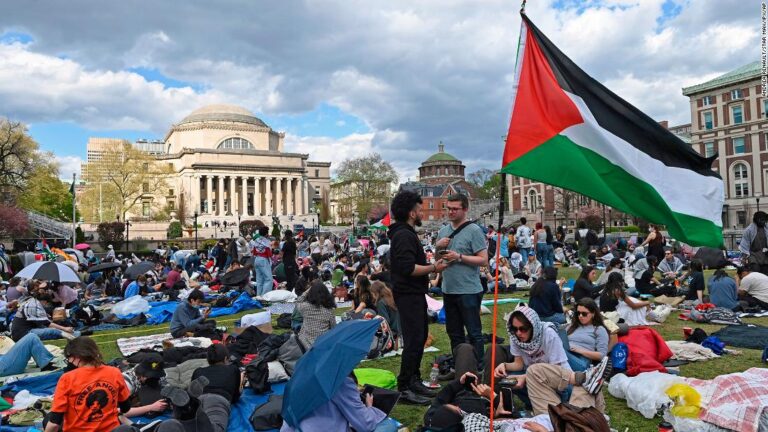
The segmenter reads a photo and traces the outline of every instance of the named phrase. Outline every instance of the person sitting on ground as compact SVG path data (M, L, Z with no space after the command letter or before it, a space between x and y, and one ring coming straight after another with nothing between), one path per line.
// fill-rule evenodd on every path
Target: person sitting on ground
M85 299L89 301L104 298L106 297L106 290L107 286L103 277L99 275L95 281L87 286L84 295Z
M22 283L21 278L17 277L12 277L9 282L8 287L6 291L6 301L9 303L19 300L22 297L27 294L27 289Z
M622 277L619 281L612 283L609 277L609 287L611 287L613 296L618 300L616 307L616 311L621 319L629 326L643 326L649 324L646 317L650 309L651 302L640 300L626 294L624 287L624 281Z
M736 282L738 287L739 299L745 302L748 307L758 307L764 310L768 310L768 276L758 272L752 267L757 265L751 265L737 268L737 278Z
M543 270L542 277L537 280L531 287L529 305L538 315L542 321L562 324L566 323L561 298L561 292L565 279L557 281L557 268L553 267L548 267Z
M393 333L395 338L399 337L401 334L400 318L398 310L394 300L393 294L390 288L380 281L376 281L372 283L370 288L376 311L378 315L386 319Z
M29 288L30 296L21 301L15 317L11 325L11 336L14 341L18 341L24 336L29 333L34 333L43 340L60 339L60 338L73 339L80 336L80 332L76 331L71 327L62 326L54 323L46 311L44 303L50 303L53 299L53 295L47 288L47 283L37 280L32 280L29 284Z
M705 285L702 262L696 258L690 262L690 271L689 273L690 281L688 285L688 291L685 296L685 300L693 301L696 306L704 301L703 294L704 296Z
M487 383L492 373L498 379L516 378L513 391L535 415L546 414L550 404L559 405L568 387L572 389L569 403L578 407L596 406L600 411L604 411L604 402L601 397L596 398L604 381L612 373L608 355L603 358L600 363L584 372L572 372L562 341L554 324L542 322L533 309L523 306L515 310L510 316L507 325L510 336L510 347L496 346L496 364L491 364L490 349L486 354L485 362L486 367L484 376Z
M534 251L531 251L528 256L528 260L525 265L523 270L524 274L521 278L527 280L531 282L537 280L541 275L542 271L542 267L540 262L536 259L536 255ZM521 275L515 276L517 277Z
M584 298L596 298L599 296L601 288L593 285L593 282L596 278L597 271L593 266L588 265L583 267L578 279L575 281L572 294L575 302L577 302Z
M138 295L142 295L147 293L147 275L139 275L136 280L132 282L126 287L125 292L124 298L127 299L134 296Z
M623 262L621 258L615 257L610 260L604 272L600 275L594 285L603 286L608 281L608 277L613 273L623 273L622 268Z
M134 374L138 381L140 387L134 391L134 395L131 399L132 408L124 416L129 418L142 416L153 417L159 415L169 407L167 402L161 394L162 387L161 378L165 377L164 363L151 360L144 360L138 364L134 370Z
M367 276L363 275L359 275L355 280L355 287L353 299L354 312L359 313L366 309L370 309L376 312L375 303L370 291L371 283Z
M672 248L664 248L664 257L658 265L658 271L661 272L664 277L669 278L676 278L680 277L683 273L683 262L677 257L673 253Z
M14 344L5 354L0 354L0 377L21 374L25 371L30 359L34 359L37 367L44 371L53 370L55 367L51 361L55 358L45 347L38 336L33 333L28 333Z
M203 394L199 396L200 407L207 415L216 432L223 432L227 430L232 405L238 402L245 383L245 376L236 365L229 363L229 354L226 346L222 344L213 344L207 348L207 359L209 366L194 370L192 377L193 381L201 377L205 377L209 383L203 387Z
M78 290L58 282L52 282L53 303L68 309L78 304L79 294Z
M373 395L369 393L363 403L357 384L356 379L352 373L349 377L345 378L338 389L328 401L318 407L310 414L302 419L294 428L284 421L279 432L312 431L345 431L354 430L358 432L396 432L398 428L395 422L387 417L386 413L373 406Z
M657 267L657 260L655 256L649 255L646 259L648 267L642 274L640 278L635 280L636 281L635 288L641 294L656 296L665 295L671 297L676 295L676 290L674 286L664 286L654 277Z
M298 337L307 349L312 346L318 337L332 328L335 327L336 323L334 312L336 305L332 296L322 281L316 280L311 283L309 289L296 300L296 309L302 316L302 323L301 328L298 333Z
M75 369L64 373L57 383L47 424L44 428L45 432L71 431L86 432L111 431L119 426L118 412L126 413L130 408L130 392L121 371L115 367L105 365L97 344L89 337L78 337L68 342L64 350L64 356Z
M617 295L617 289L623 292L625 285L624 276L620 273L611 273L601 293L599 301L600 303L600 310L603 312L616 312L619 301L623 301Z
M712 302L716 307L721 307L735 311L739 311L742 309L738 297L738 289L735 281L722 269L717 269L707 282L711 304Z
M575 371L584 371L594 363L598 363L607 355L610 337L602 318L601 312L594 300L590 298L582 298L576 303L575 316L567 330L568 339L570 350L566 352L571 368Z
M165 285L167 289L173 288L176 283L181 280L182 276L183 268L180 264L178 264L170 271L165 279Z
M215 328L215 322L211 321L206 321L210 312L210 308L205 309L202 314L198 308L203 302L205 298L204 294L198 289L195 289L190 292L185 302L180 302L173 314L170 325L170 329L171 335L175 338L183 337L188 333L194 333Z

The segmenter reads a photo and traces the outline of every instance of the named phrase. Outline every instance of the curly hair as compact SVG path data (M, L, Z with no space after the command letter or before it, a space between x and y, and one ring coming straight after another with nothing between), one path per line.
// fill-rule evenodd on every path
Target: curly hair
M415 208L417 204L422 204L422 199L420 195L413 191L403 190L394 197L391 204L391 211L393 216L397 222L407 222L409 217L409 213Z

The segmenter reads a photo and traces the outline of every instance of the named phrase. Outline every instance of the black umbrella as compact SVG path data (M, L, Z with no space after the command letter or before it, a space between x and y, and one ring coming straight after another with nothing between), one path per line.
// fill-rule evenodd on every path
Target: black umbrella
M90 267L87 271L88 273L99 272L104 270L108 270L117 268L121 267L121 263L119 262L103 262L103 263Z
M240 285L247 281L250 274L250 269L242 267L231 271L222 275L219 279L223 285L236 286Z
M140 275L144 274L154 269L154 263L149 261L143 261L129 267L125 270L124 275L127 279L136 279Z
M82 282L78 276L71 268L61 263L49 262L36 262L24 268L14 276L27 279L36 279L57 282L69 282L78 283Z

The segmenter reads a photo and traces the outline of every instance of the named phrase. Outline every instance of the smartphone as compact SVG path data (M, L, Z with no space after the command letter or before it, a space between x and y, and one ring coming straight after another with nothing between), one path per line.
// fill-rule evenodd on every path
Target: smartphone
M513 395L511 387L501 387L500 391L502 396L503 408L508 412L512 412L513 408Z
M366 384L363 389L362 394L364 398L367 394L373 394L374 390L374 388L372 385L368 384Z
M472 390L472 385L476 383L476 377L471 375L469 375L465 377L464 387L468 390Z
M509 378L504 378L498 383L503 386L514 387L518 384L518 380L515 378L507 377Z

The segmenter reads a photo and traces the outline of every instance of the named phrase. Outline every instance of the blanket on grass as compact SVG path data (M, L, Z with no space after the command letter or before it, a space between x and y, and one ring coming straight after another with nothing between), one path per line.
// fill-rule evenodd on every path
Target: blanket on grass
M719 330L711 334L711 336L716 336L727 345L737 347L763 350L768 342L768 327L760 326L730 325Z
M180 301L161 301L159 302L150 302L150 308L146 315L148 325L154 325L169 322ZM221 316L235 314L245 310L263 308L260 302L251 298L247 293L241 293L230 307L213 307L208 317L213 318ZM130 319L136 316L136 314L121 315L117 318L124 319Z
M722 375L710 380L688 379L689 383L701 394L703 407L699 417L700 419L727 429L749 432L758 432L760 419L768 405L768 370L763 368L751 368L744 372Z

